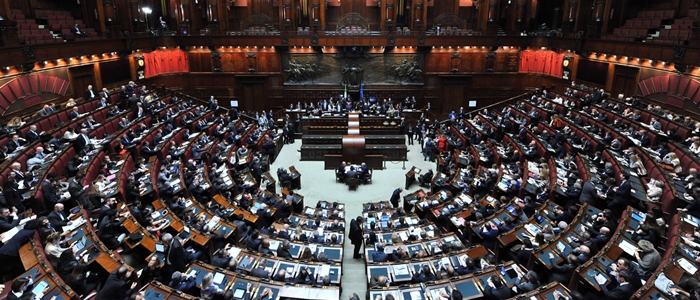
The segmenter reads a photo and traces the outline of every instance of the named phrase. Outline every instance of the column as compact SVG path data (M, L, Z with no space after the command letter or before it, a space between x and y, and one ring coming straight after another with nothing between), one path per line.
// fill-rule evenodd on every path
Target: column
M221 18L220 13L220 6L222 9L224 8L222 4L219 0L207 0L207 27L219 29L224 29L219 27L226 22L220 22Z
M427 4L425 0L413 0L411 9L410 13L411 15L410 25L411 23L411 29L417 31L425 31L427 22L426 23L427 13Z
M181 33L183 31L181 30L186 30L190 31L191 19L191 14L190 7L191 5L190 0L180 0L178 10L179 10L178 27Z
M564 34L575 32L577 31L577 27L579 11L580 6L578 0L567 0L564 4L563 18L562 27Z
M279 7L279 17L280 27L281 31L291 30L295 30L297 26L295 23L294 2L293 0L281 0Z
M129 3L129 13L130 23L132 27L132 31L136 32L139 31L144 31L146 27L144 20L142 17L142 13L140 9L139 1L135 0L131 0Z
M380 30L394 31L396 24L396 4L397 6L396 0L383 0L381 2L380 15L381 13L380 24Z
M311 30L319 30L323 31L326 27L326 4L325 0L309 0L309 11L308 13Z

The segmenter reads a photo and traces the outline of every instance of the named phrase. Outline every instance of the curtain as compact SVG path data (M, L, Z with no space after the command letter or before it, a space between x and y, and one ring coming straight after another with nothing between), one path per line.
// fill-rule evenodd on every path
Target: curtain
M560 77L563 75L562 64L564 53L557 53L553 51L545 50L546 51L540 50L535 51L533 50L522 50L521 54L519 70L520 73L532 73L548 75L556 77Z
M157 50L143 54L145 65L145 76L148 77L154 76L162 74L182 72L189 72L189 66L187 60L187 56L186 52L180 49L175 49L173 50Z

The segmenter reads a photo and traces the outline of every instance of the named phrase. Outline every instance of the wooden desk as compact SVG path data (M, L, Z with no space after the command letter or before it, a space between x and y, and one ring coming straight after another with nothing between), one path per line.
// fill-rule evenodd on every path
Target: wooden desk
M184 274L186 274L195 278L196 285L200 287L204 276L209 273L211 273L216 277L221 277L220 283L212 282L212 284L217 286L222 290L228 289L230 285L232 285L236 277L236 273L229 271L217 268L211 265L204 263L200 261L196 261L190 265L190 266Z
M416 175L421 173L422 170L421 170L414 166L412 166L410 170L405 174L405 187L404 189L408 190L411 184L416 181Z
M292 189L301 189L301 175L296 169L293 165L289 167L289 172L292 178L291 177L292 185Z

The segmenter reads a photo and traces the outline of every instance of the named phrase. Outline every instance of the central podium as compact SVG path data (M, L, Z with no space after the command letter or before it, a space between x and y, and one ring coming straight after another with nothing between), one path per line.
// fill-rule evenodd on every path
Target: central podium
M348 113L347 116L334 116L306 117L302 118L302 133L301 160L326 161L326 168L334 169L343 161L359 164L365 162L373 168L380 168L384 160L395 161L406 160L407 148L404 135L400 135L397 123L398 119L391 119L384 117L366 117L358 113Z

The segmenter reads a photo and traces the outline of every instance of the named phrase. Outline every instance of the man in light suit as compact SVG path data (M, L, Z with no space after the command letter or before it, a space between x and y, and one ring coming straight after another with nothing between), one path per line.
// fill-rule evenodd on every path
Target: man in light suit
M49 105L47 104L43 106L43 107L38 113L39 116L44 117L49 115L53 112Z
M185 272L186 268L186 264L185 257L186 259L185 251L182 245L178 239L173 237L170 233L165 233L161 238L161 242L167 247L165 259L165 263L163 275L163 278L171 278L172 274L177 271L181 272Z

